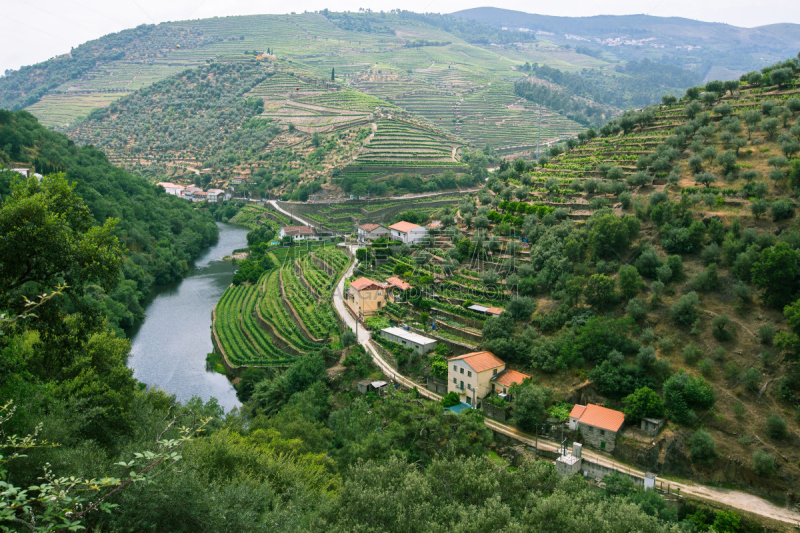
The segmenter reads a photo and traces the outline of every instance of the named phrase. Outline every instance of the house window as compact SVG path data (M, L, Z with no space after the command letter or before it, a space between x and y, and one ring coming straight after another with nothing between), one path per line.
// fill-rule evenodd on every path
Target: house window
M472 390L471 384L468 383L467 385L467 389L470 390Z
M464 374L464 370L462 367L460 370L461 375L462 374Z
M453 383L456 384L457 384L457 378L454 377L453 379Z
M605 435L605 430L601 429L600 431L600 435L603 436Z
M494 369L493 372L493 376L496 376L497 374L497 369Z
M460 387L463 391L464 387L464 383L462 380L460 383Z
M459 370L458 369L458 368L455 364L453 367L454 372L455 371Z
M471 377L472 375L471 371L468 371L467 373L468 377Z

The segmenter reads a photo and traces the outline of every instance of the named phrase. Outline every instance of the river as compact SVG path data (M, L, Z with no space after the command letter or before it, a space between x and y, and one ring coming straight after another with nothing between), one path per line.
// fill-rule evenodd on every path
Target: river
M232 280L234 268L231 262L221 260L235 249L246 247L247 229L231 225L218 223L219 241L196 260L188 276L180 282L156 288L145 303L146 318L139 327L129 332L132 340L132 356L129 361L136 379L148 385L156 386L176 396L178 400L185 401L197 395L205 401L214 396L226 411L241 405L232 386L225 376L206 370L205 356L213 350L210 332L212 309Z

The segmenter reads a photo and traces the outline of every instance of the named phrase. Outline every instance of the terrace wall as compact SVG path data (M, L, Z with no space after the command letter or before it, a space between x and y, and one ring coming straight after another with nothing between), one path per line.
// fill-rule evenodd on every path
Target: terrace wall
M438 378L432 376L428 376L426 383L426 388L431 391L442 396L447 395L447 382Z
M446 344L452 353L457 356L476 351L476 346L460 343L437 335L429 331L424 331L413 327L409 327L409 330L415 333L425 336L434 338L438 341Z

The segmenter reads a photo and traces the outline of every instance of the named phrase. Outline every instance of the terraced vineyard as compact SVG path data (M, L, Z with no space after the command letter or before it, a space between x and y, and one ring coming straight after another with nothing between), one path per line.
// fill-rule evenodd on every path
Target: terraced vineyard
M340 333L329 301L321 301L307 290L300 280L299 276L290 264L281 268L281 275L287 300L296 313L311 336L319 342L326 341Z
M464 167L457 162L454 155L459 143L447 139L441 134L430 128L395 119L382 119L377 122L377 129L369 143L360 153L351 167L360 171L375 169L392 169L411 168L416 169L433 168Z

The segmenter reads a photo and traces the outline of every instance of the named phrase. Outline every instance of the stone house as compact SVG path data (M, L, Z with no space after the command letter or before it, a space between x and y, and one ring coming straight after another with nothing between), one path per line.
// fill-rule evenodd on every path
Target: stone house
M361 243L370 242L383 237L387 237L391 234L389 230L378 224L363 224L357 228L357 234L358 242Z
M577 426L586 443L598 449L609 452L613 451L617 434L624 423L624 413L594 404L589 404L585 406L576 405L570 414L570 428L573 429L573 419L576 418Z

